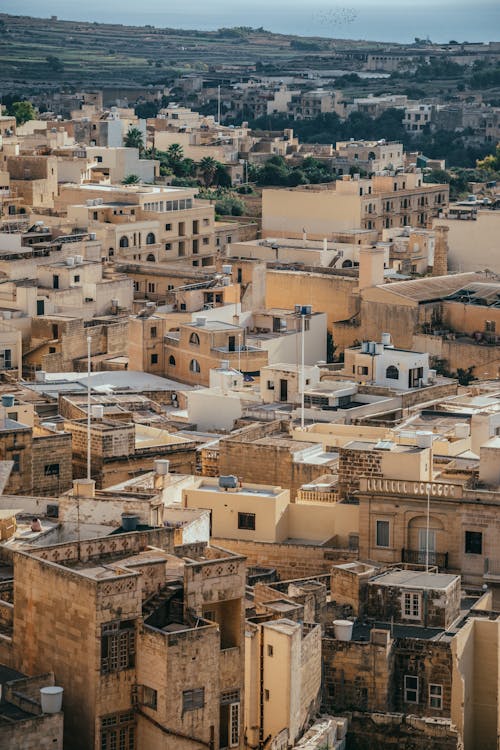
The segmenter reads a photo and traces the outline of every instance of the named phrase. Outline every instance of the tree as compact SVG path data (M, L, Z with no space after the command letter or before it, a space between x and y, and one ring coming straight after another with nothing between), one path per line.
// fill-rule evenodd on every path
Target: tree
M201 159L199 166L203 179L206 188L210 187L213 183L217 170L217 161L212 157L208 156Z
M184 156L183 148L180 144L174 143L169 146L166 153L167 160L170 166L176 171L176 166L183 160Z
M137 148L141 154L144 147L144 138L142 133L137 127L130 126L128 131L125 137L124 142L125 146L131 148Z
M13 102L9 109L9 114L15 116L17 125L21 125L28 121L35 119L35 110L31 102L27 101L19 101Z
M500 143L497 144L495 154L491 154L487 155L484 159L477 161L477 168L491 173L496 172L500 172Z
M51 71L57 73L61 73L64 69L64 65L58 56L51 55L46 56L46 61Z
M140 183L140 179L138 175L132 174L130 174L122 180L122 184L127 185L138 184Z

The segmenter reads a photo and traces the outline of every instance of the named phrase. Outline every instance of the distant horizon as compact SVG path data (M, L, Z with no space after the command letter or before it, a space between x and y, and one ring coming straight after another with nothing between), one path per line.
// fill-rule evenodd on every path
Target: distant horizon
M277 34L345 39L402 44L412 43L416 37L430 40L436 43L456 42L486 43L500 39L492 39L490 35L493 29L500 37L500 3L496 0L477 0L472 4L466 0L441 0L437 4L429 0L402 3L398 0L351 0L349 7L333 3L328 0L314 0L310 6L304 7L302 0L274 0L272 7L264 0L254 0L252 7L236 8L225 0L213 0L209 7L200 0L185 0L181 8L165 9L165 0L150 0L146 10L130 0L122 0L118 14L115 3L104 0L87 0L85 7L68 5L67 0L2 0L0 11L6 14L47 18L56 15L59 20L103 23L207 31L225 27L243 26L260 27Z

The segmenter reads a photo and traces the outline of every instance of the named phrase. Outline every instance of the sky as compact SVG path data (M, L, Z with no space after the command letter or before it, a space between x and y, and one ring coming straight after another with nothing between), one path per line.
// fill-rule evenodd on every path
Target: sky
M500 0L382 0L284 0L254 0L250 2L222 0L185 0L177 5L167 0L149 0L144 5L134 0L86 0L85 4L72 0L0 0L0 12L45 17L56 15L62 19L190 28L215 29L224 26L245 25L264 28L277 32L305 35L401 42L411 42L416 37L429 38L433 41L500 41Z

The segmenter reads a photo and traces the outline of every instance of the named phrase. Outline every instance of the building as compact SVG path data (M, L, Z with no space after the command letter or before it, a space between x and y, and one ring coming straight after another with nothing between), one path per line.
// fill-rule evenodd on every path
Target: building
M14 554L14 607L11 624L0 645L1 654L16 669L42 671L51 667L65 692L65 743L78 750L100 750L104 747L141 748L178 748L180 742L187 747L243 748L244 662L244 619L245 565L242 557L203 544L174 548L174 530L163 528L85 540L84 548L76 541ZM58 649L53 649L54 613L57 608ZM82 482L79 491L85 496Z
M385 228L409 226L425 228L432 217L437 217L447 206L449 189L447 185L436 185L423 182L422 174L416 172L376 176L370 179L352 179L348 174L327 189L310 188L276 189L264 189L262 199L262 233L264 237L281 237L298 238L305 235L313 239L331 238L332 232L356 229L373 229L380 233Z

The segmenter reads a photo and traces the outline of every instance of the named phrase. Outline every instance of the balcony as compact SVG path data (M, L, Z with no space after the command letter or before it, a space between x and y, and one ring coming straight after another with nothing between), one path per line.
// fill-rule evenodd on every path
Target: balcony
M411 564L422 565L426 565L426 553L422 550L418 550L402 549L401 556L402 562ZM440 571L448 569L448 552L442 553L429 551L428 560L428 564L437 567Z

